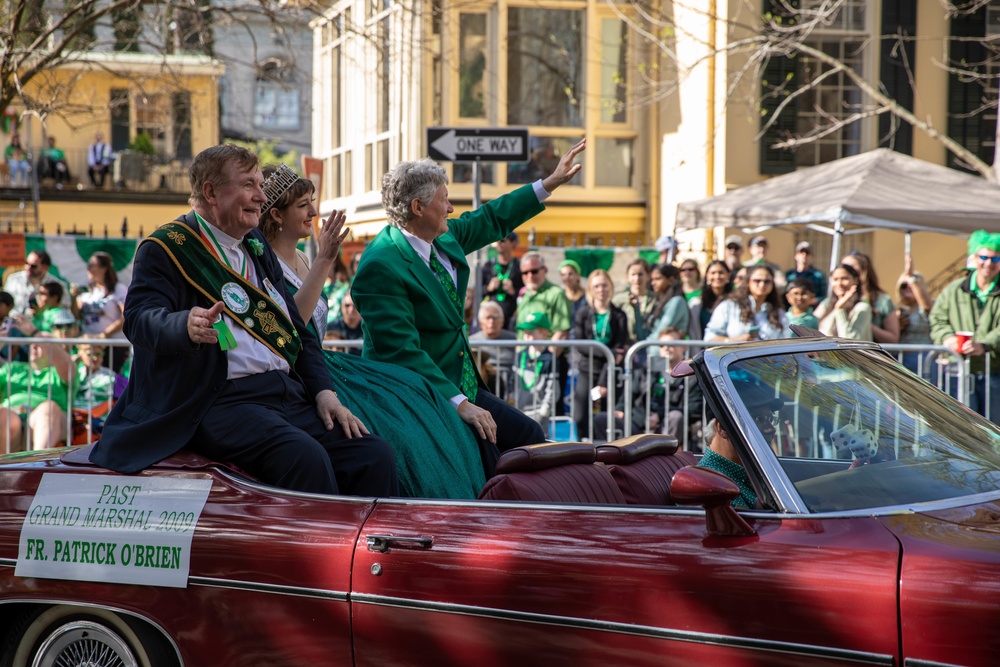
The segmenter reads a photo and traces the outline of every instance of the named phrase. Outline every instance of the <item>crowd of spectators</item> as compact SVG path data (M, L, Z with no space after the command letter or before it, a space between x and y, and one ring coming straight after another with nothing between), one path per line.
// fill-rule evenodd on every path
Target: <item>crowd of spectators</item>
M604 343L615 354L616 373L611 373L603 357L582 349L566 353L554 347L545 355L503 348L487 351L488 370L502 396L534 415L544 415L543 427L553 415L572 414L580 437L602 437L609 418L620 431L625 415L622 391L616 392L616 405L607 405L608 383L620 381L624 352L635 342L686 339L725 342L775 339L792 336L791 325L799 325L838 337L890 344L945 345L949 339L958 354L980 354L993 349L989 339L966 348L963 339L932 331L934 300L909 254L892 296L883 289L869 256L855 250L845 255L829 275L815 266L813 248L808 242L798 243L786 271L768 257L767 238L755 235L747 244L738 234L725 238L725 256L702 267L693 257L651 266L640 257L626 265L626 284L616 288L609 273L598 269L584 276L577 261L565 260L559 266L562 291L545 279L545 259L535 251L524 254L519 265L513 258L517 236L497 248L497 262L482 271L489 287L479 310L479 330L471 340L505 340L538 336L538 329L525 329L522 324L542 314L551 339L592 340ZM669 370L691 349L681 345L648 348L636 357L633 390L633 430L695 435L700 427L702 399L669 378ZM1000 269L992 257L1000 255L1000 239L987 238L998 246L970 249L971 256L984 255L962 280L984 285L962 290L980 298L982 309L968 308L991 318L989 306L996 301L1000 320L1000 292L995 275ZM947 364L924 352L908 351L899 356L907 369L935 381ZM514 300L502 285L516 265L525 283ZM539 392L538 368L551 368L560 390ZM964 313L951 330L987 331ZM541 408L530 402L543 396L556 404ZM686 413L680 400L685 395L691 396ZM566 332L567 311L573 326ZM1000 364L990 372L1000 377ZM1000 419L1000 407L990 415Z
M478 362L489 385L547 429L552 418L572 419L581 437L602 438L608 419L621 431L626 417L621 381L625 351L637 341L695 340L736 342L791 336L790 325L800 325L842 338L928 346L943 344L958 353L991 358L1000 314L1000 289L997 284L1000 237L982 232L969 241L975 268L946 290L948 303L936 306L925 281L908 255L892 296L884 290L868 255L849 252L829 275L815 267L811 244L799 243L785 272L767 257L767 239L755 235L746 246L751 258L743 262L744 240L736 234L725 238L725 257L702 266L693 258L651 266L639 257L626 266L626 284L616 288L610 273L599 269L584 275L578 262L567 258L558 265L560 286L550 281L544 255L536 252L516 253L518 238L514 232L495 244L488 262L479 267L483 298L470 325L472 341L555 340L592 340L606 345L614 353L614 367L609 367L603 355L556 346L480 347ZM68 441L66 410L112 402L127 375L126 346L107 348L95 339L121 339L126 288L117 279L110 255L98 251L88 259L88 285L70 285L51 271L51 258L42 250L28 253L24 270L9 274L0 293L0 317L4 337L94 337L93 345L5 345L0 352L5 369L0 386L0 438L5 448L46 447ZM636 357L636 383L633 387L633 431L657 431L699 440L702 412L702 397L688 384L669 377L670 370L692 349L666 343ZM324 289L329 309L326 340L362 340L362 321L350 291L360 252L349 258L337 257ZM920 351L906 351L900 359L908 369L936 382L943 366ZM995 362L988 370L975 366L992 383L1000 368ZM616 383L615 405L607 404L609 383ZM24 443L24 424L30 424L31 440ZM989 414L997 420L1000 407Z
M100 432L101 419L126 382L128 345L110 346L97 342L117 339L125 343L122 327L126 288L117 278L111 256L103 252L92 253L87 265L88 281L86 285L70 285L52 270L50 256L42 249L27 254L23 270L9 273L0 292L0 335L8 339L0 353L0 451L47 448L72 442L74 437L68 424L77 423L92 435ZM92 338L93 344L71 345L57 340ZM18 345L17 338L36 339L31 344ZM71 410L79 411L72 421L66 417ZM51 344L37 340L54 338Z

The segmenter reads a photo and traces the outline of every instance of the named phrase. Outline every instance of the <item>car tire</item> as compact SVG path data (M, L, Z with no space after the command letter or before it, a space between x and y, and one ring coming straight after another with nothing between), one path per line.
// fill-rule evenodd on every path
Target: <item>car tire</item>
M29 610L13 623L0 655L0 664L15 667L52 667L56 665L85 665L89 667L106 667L122 665L126 667L175 667L177 663L173 649L160 633L136 621L126 621L122 616L106 610L65 605L40 607Z

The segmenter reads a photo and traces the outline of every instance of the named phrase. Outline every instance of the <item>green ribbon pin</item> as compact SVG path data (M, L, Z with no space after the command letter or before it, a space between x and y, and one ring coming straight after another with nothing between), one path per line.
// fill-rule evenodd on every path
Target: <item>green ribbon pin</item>
M218 333L218 341L222 352L237 348L237 343L231 330L220 314L212 326Z

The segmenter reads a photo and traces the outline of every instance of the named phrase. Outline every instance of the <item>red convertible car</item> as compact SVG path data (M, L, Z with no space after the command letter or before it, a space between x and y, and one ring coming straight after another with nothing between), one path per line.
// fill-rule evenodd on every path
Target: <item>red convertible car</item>
M1000 430L901 367L873 344L818 337L711 348L683 366L703 387L707 404L734 443L759 501L751 508L732 507L740 489L664 436L644 435L596 447L588 443L550 443L509 451L477 500L328 497L271 489L220 463L180 454L134 476L116 475L88 464L86 447L0 458L0 665L89 667L389 665L656 665L894 665L914 667L996 664L1000 643ZM746 407L747 387L774 407L770 418Z

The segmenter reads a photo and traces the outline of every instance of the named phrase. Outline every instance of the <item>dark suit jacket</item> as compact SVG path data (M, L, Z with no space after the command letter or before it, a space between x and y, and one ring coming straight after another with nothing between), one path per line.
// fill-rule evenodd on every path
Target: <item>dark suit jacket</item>
M227 378L228 364L227 356L218 345L194 345L187 335L187 320L190 309L195 306L209 308L212 304L185 281L161 247L155 243L142 243L136 253L132 280L124 308L124 333L133 345L134 356L131 374L125 393L109 414L100 439L91 454L91 461L100 466L125 473L134 473L178 451L190 442L203 418L223 388ZM332 389L332 382L326 371L318 341L305 325L286 286L278 260L260 232L254 229L245 237L261 240L265 250L261 258L249 252L259 280L266 276L284 296L291 319L302 340L302 349L291 374L305 384L309 397L324 389ZM179 219L197 233L193 212Z
M387 225L364 250L352 287L354 302L363 317L364 341L363 355L368 358L404 366L426 377L446 399L459 394L464 356L471 353L467 340L464 320L435 276L398 229ZM449 231L435 240L436 251L445 253L457 270L457 292L464 299L470 275L466 255L504 237L525 221L544 210L530 184L493 200L474 211L448 221Z

